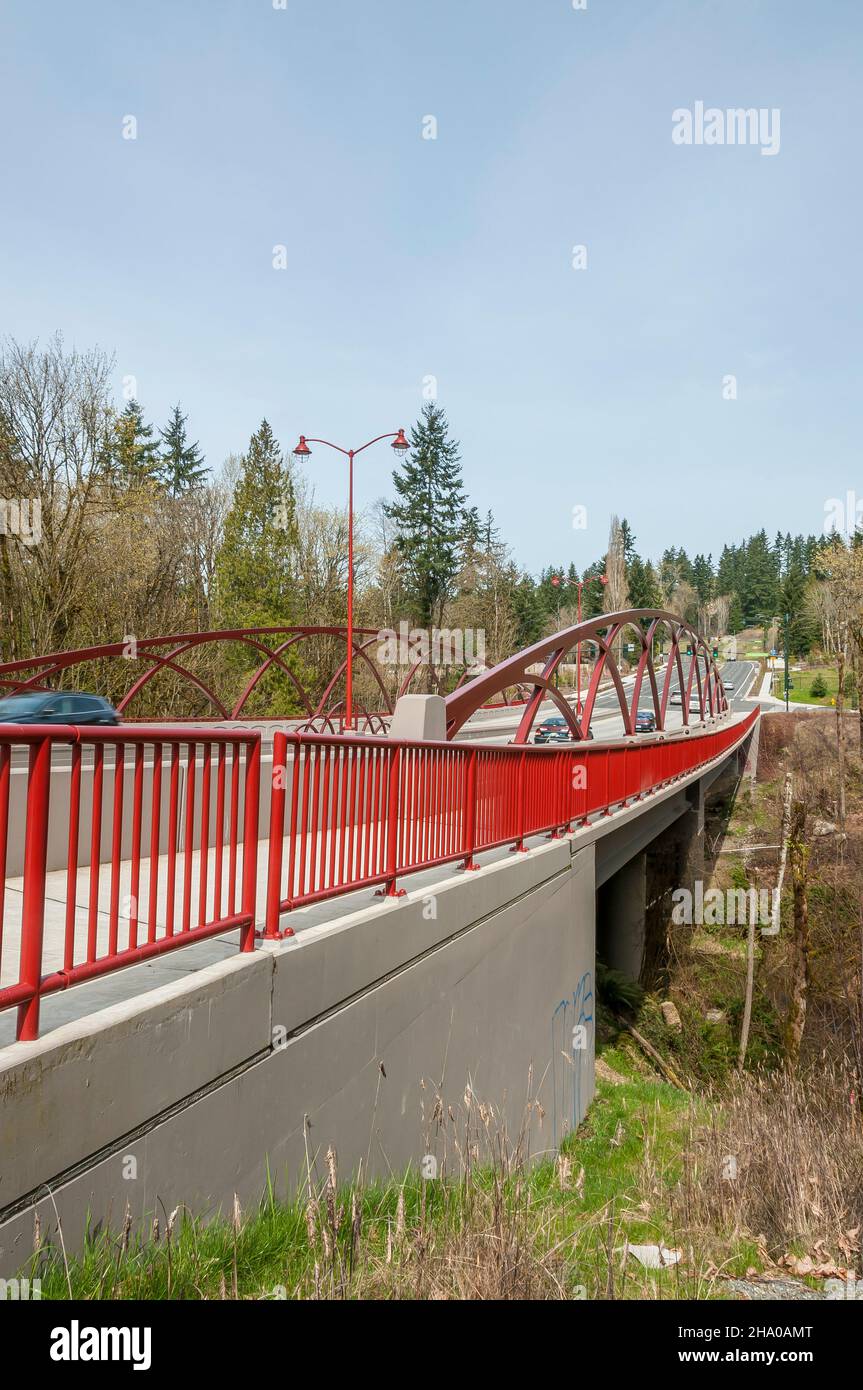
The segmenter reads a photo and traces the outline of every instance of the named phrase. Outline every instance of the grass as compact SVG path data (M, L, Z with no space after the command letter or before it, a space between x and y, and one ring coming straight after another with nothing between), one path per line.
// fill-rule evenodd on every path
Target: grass
M676 1245L668 1219L670 1193L681 1177L694 1111L692 1098L661 1081L637 1073L627 1052L611 1049L604 1056L626 1077L622 1084L599 1082L596 1100L581 1128L564 1142L556 1158L529 1164L523 1134L510 1146L494 1112L473 1099L457 1141L462 1163L460 1173L425 1182L415 1170L386 1185L340 1184L333 1154L324 1188L283 1203L270 1192L258 1209L205 1225L182 1212L166 1213L145 1239L134 1239L129 1229L95 1235L67 1269L55 1252L37 1250L26 1273L42 1278L42 1298L191 1299L353 1298L512 1299L706 1297L714 1290L710 1278L694 1256L664 1270L646 1270L625 1252L625 1243Z
M789 691L789 701L793 703L801 703L821 705L829 708L834 701L838 692L838 674L835 667L822 666L791 674L789 678L794 682ZM819 675L826 685L826 694L820 697L811 695L812 684ZM780 698L784 696L783 675L779 672L775 692ZM852 698L846 698L846 708L856 708L856 695Z
M863 1153L858 1088L852 1068L842 1062L820 1066L810 1073L769 1072L736 1076L722 1103L713 1110L710 1124L701 1130L687 1154L687 1172L675 1195L685 1208L677 1219L706 1232L738 1231L753 1234L764 1262L781 1261L788 1254L812 1253L819 1264L833 1262L859 1267L860 1241L859 1214L863 1200ZM729 1157L736 1163L732 1181L727 1177Z
M43 1247L23 1273L42 1278L42 1298L214 1300L335 1299L722 1299L729 1296L728 1277L788 1273L781 1263L790 1253L851 1264L860 1242L856 1215L863 1201L863 1156L859 1109L844 1069L820 1070L814 1081L777 1072L737 1077L723 1098L698 1098L657 1079L628 1039L601 1054L619 1080L602 1080L587 1118L554 1158L529 1164L524 1133L510 1146L496 1114L472 1097L459 1133L460 1172L425 1182L415 1170L384 1185L340 1184L335 1154L328 1154L328 1176L321 1188L284 1203L269 1192L258 1208L204 1224L178 1211L167 1215L141 1240L128 1231L95 1234L69 1266ZM679 1262L657 1270L645 1269L627 1248L655 1244L681 1253Z

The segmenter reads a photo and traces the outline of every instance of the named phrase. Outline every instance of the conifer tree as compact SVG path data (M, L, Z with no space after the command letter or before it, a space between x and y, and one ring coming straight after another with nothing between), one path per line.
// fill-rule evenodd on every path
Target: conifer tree
M217 603L221 623L228 628L290 626L296 619L296 585L298 537L296 500L292 473L267 421L263 421L241 461L240 472L226 520L215 569ZM297 713L301 707L292 680L274 666L259 683L247 708L250 713L281 715ZM258 664L260 656L244 646L232 649L231 665L245 674ZM298 655L293 650L285 660L303 681L305 677Z
M157 483L159 471L158 443L154 436L153 426L144 422L141 404L133 397L127 403L123 411L115 420L111 462L110 468L115 484L128 489L139 488Z
M623 549L623 553L625 562L628 567L636 557L636 538L631 527L625 517L620 523L620 527Z
M629 606L633 608L661 608L661 595L655 571L651 562L645 563L636 553L631 562L628 573Z
M531 576L523 573L513 591L512 602L515 625L515 650L519 650L534 643L542 636L545 616L542 600L538 589Z
M202 485L207 473L207 469L198 443L188 443L186 426L188 417L182 414L179 403L176 404L165 430L161 430L160 467L162 480L169 493L175 497Z
M442 623L444 606L452 593L453 585L460 568L466 531L478 541L481 526L475 513L466 514L458 443L451 439L444 411L432 401L424 405L420 419L411 431L411 453L392 475L398 500L387 507L387 514L395 525L397 550L402 564L406 590L413 605L415 620L427 629Z

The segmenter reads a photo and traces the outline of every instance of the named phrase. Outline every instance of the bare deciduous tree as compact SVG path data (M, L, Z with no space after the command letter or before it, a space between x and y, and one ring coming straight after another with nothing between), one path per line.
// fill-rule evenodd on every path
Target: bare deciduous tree
M4 441L0 457L0 493L5 498L38 499L41 514L39 543L28 545L7 535L3 541L2 606L8 621L4 645L9 658L62 648L73 629L91 581L91 571L84 558L104 519L113 422L108 391L112 359L99 350L67 352L58 334L43 347L7 340L0 351L0 417Z

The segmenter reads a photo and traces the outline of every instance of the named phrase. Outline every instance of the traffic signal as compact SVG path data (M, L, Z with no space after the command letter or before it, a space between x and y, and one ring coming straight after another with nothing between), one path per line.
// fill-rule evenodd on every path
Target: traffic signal
M693 653L693 649L691 645L687 645L687 655L692 655Z

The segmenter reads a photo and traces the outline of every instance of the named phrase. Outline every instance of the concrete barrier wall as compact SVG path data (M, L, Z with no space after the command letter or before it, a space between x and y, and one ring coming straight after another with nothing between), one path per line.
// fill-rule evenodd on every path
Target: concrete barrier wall
M245 1205L258 1200L270 1175L279 1193L304 1183L306 1139L318 1178L328 1144L337 1150L341 1174L387 1175L432 1154L442 1163L452 1162L452 1141L432 1121L436 1093L461 1113L467 1084L478 1098L498 1107L513 1139L524 1122L526 1101L539 1100L529 1117L531 1153L550 1151L582 1116L593 1094L594 850L563 840L365 909L332 924L304 930L290 945L233 958L182 981L58 1030L37 1042L0 1049L0 1275L12 1275L30 1255L35 1209L44 1235L56 1240L55 1203L68 1249L79 1247L87 1223L121 1225L127 1204L136 1223L183 1202L200 1215L228 1209L235 1193Z
M58 746L52 761L47 866L50 871L67 867L71 772L68 746ZM11 770L6 877L14 878L23 874L28 776L26 766ZM92 748L88 748L86 762L82 762L78 867L90 865L93 791ZM114 774L113 750L106 750L103 775L100 862L110 864L113 834ZM123 778L123 822L121 840L121 858L132 858L134 750L127 750ZM273 756L271 747L262 747L259 802L259 838L265 839L269 832L273 778ZM143 769L142 810L142 855L149 856L152 809L153 764L151 747L147 747ZM164 752L162 769L159 853L166 853L169 847L170 751ZM184 750L179 762L176 848L184 844L186 800L188 785L187 762ZM217 754L212 755L208 843L215 846L217 821ZM192 848L200 848L202 780L202 754L199 745L195 783L196 807ZM321 824L327 808L335 820L336 784L330 783L326 796L322 787L318 794L318 819ZM230 753L226 764L225 809L222 842L227 845L230 835L229 811L231 787ZM289 827L293 789L293 759L289 751L286 782L285 823ZM245 799L244 792L245 761L241 757L238 824L242 838ZM354 824L365 825L366 817L360 814Z
M47 854L47 870L63 869L67 866L71 769L60 761L69 749L59 748L52 763ZM23 875L28 775L26 767L12 768L10 779L10 808L7 851L7 878ZM91 863L91 842L93 791L92 761L82 764L81 779L78 866L83 867ZM103 776L100 853L100 862L110 864L113 834L114 774L113 751L106 752ZM121 841L121 858L130 859L132 853L134 754L127 751L123 779L123 823ZM142 813L142 855L149 856L153 795L152 751L148 747L143 770ZM259 806L259 837L268 835L272 784L272 753L262 755ZM170 753L164 754L160 800L160 853L166 853L169 847ZM178 806L176 848L184 843L187 784L186 756L180 758L178 770ZM211 773L209 829L208 842L212 846L216 844L217 764L214 754ZM193 848L200 848L202 779L200 751L196 769L196 805ZM224 844L228 844L231 777L230 754L226 770ZM238 824L242 838L244 803L244 762L241 758Z

